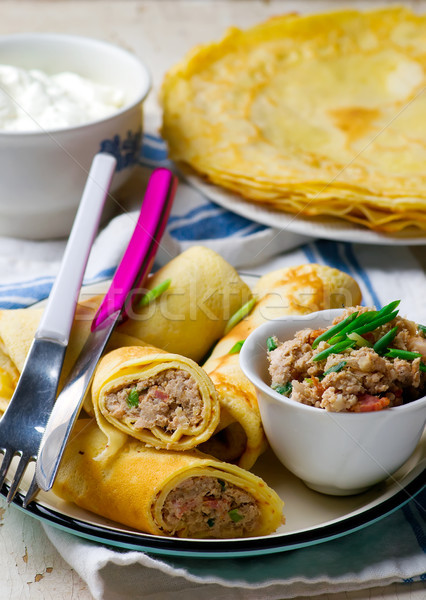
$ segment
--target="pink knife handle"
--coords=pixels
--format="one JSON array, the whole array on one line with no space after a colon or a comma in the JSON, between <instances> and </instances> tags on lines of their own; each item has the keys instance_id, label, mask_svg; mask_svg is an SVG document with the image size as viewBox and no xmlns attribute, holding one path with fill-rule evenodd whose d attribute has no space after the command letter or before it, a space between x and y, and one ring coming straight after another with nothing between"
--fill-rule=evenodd
<instances>
[{"instance_id":1,"label":"pink knife handle","mask_svg":"<svg viewBox=\"0 0 426 600\"><path fill-rule=\"evenodd\" d=\"M110 315L123 308L127 298L134 287L142 285L151 268L162 236L164 232L172 204L177 185L177 179L169 170L162 168L155 170L150 177L137 223L129 244L113 278L111 285L94 318L91 327L92 331L98 328Z\"/></svg>"}]
</instances>

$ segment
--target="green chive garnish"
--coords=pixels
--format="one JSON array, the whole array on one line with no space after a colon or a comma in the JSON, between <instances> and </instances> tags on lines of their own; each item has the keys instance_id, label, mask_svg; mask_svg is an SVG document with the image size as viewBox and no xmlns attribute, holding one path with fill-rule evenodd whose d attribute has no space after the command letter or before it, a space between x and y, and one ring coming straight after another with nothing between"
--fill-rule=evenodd
<instances>
[{"instance_id":1,"label":"green chive garnish","mask_svg":"<svg viewBox=\"0 0 426 600\"><path fill-rule=\"evenodd\" d=\"M397 307L400 303L400 300L396 300L383 307L380 311L367 311L358 316L335 336L328 340L330 344L334 344L344 340L345 338L345 334L349 334L351 332L355 332L360 335L368 332L393 319L397 315L398 311L394 312Z\"/></svg>"},{"instance_id":2,"label":"green chive garnish","mask_svg":"<svg viewBox=\"0 0 426 600\"><path fill-rule=\"evenodd\" d=\"M377 354L381 354L385 353L388 347L392 342L396 335L398 330L398 326L395 326L384 335L374 344L373 349Z\"/></svg>"},{"instance_id":3,"label":"green chive garnish","mask_svg":"<svg viewBox=\"0 0 426 600\"><path fill-rule=\"evenodd\" d=\"M389 314L393 312L399 305L401 301L397 300L392 302L385 306L379 311L377 316L381 316L385 314Z\"/></svg>"},{"instance_id":4,"label":"green chive garnish","mask_svg":"<svg viewBox=\"0 0 426 600\"><path fill-rule=\"evenodd\" d=\"M339 335L335 336L331 339L329 341L330 344L334 344L344 340L348 334L353 332L362 326L373 321L378 315L377 311L368 311L360 315L349 324L341 331Z\"/></svg>"},{"instance_id":5,"label":"green chive garnish","mask_svg":"<svg viewBox=\"0 0 426 600\"><path fill-rule=\"evenodd\" d=\"M233 509L229 511L228 514L231 520L235 523L237 523L244 519L244 516L243 516L239 513L237 509Z\"/></svg>"},{"instance_id":6,"label":"green chive garnish","mask_svg":"<svg viewBox=\"0 0 426 600\"><path fill-rule=\"evenodd\" d=\"M398 349L394 349L388 348L388 352L384 355L387 357L392 358L400 358L406 360L413 360L417 358L422 357L422 354L417 352L412 352L404 350Z\"/></svg>"},{"instance_id":7,"label":"green chive garnish","mask_svg":"<svg viewBox=\"0 0 426 600\"><path fill-rule=\"evenodd\" d=\"M426 326L421 324L417 324L419 332L424 336L422 337L426 337Z\"/></svg>"},{"instance_id":8,"label":"green chive garnish","mask_svg":"<svg viewBox=\"0 0 426 600\"><path fill-rule=\"evenodd\" d=\"M230 349L229 354L234 354L239 353L245 341L246 340L241 340L237 342L236 342L232 348Z\"/></svg>"},{"instance_id":9,"label":"green chive garnish","mask_svg":"<svg viewBox=\"0 0 426 600\"><path fill-rule=\"evenodd\" d=\"M354 331L360 335L367 333L374 330L383 325L393 320L397 315L399 311L393 311L395 312L385 314L381 316L377 316L374 320L354 330Z\"/></svg>"},{"instance_id":10,"label":"green chive garnish","mask_svg":"<svg viewBox=\"0 0 426 600\"><path fill-rule=\"evenodd\" d=\"M351 339L357 343L355 344L359 347L372 347L372 344L367 340L355 332L351 332L346 336L350 339Z\"/></svg>"},{"instance_id":11,"label":"green chive garnish","mask_svg":"<svg viewBox=\"0 0 426 600\"><path fill-rule=\"evenodd\" d=\"M323 376L324 377L329 374L335 372L337 373L338 372L342 370L347 363L347 361L342 361L337 364L324 371Z\"/></svg>"},{"instance_id":12,"label":"green chive garnish","mask_svg":"<svg viewBox=\"0 0 426 600\"><path fill-rule=\"evenodd\" d=\"M257 297L254 297L246 303L239 309L233 314L227 323L224 333L225 335L236 325L245 317L250 313L257 301Z\"/></svg>"},{"instance_id":13,"label":"green chive garnish","mask_svg":"<svg viewBox=\"0 0 426 600\"><path fill-rule=\"evenodd\" d=\"M338 333L340 333L345 327L345 326L349 324L357 318L358 312L354 312L345 319L333 327L328 329L314 340L312 347L314 350L318 346L321 341L326 341L328 340Z\"/></svg>"},{"instance_id":14,"label":"green chive garnish","mask_svg":"<svg viewBox=\"0 0 426 600\"><path fill-rule=\"evenodd\" d=\"M267 348L268 351L272 351L276 349L278 347L274 337L270 336L272 337L268 337L266 342Z\"/></svg>"},{"instance_id":15,"label":"green chive garnish","mask_svg":"<svg viewBox=\"0 0 426 600\"><path fill-rule=\"evenodd\" d=\"M223 492L226 488L226 484L224 480L218 478L217 480L219 484L221 487L221 491Z\"/></svg>"},{"instance_id":16,"label":"green chive garnish","mask_svg":"<svg viewBox=\"0 0 426 600\"><path fill-rule=\"evenodd\" d=\"M171 279L166 279L161 283L157 286L152 289L147 291L142 297L139 302L139 306L141 307L149 305L152 302L164 292L168 289L171 283Z\"/></svg>"},{"instance_id":17,"label":"green chive garnish","mask_svg":"<svg viewBox=\"0 0 426 600\"><path fill-rule=\"evenodd\" d=\"M138 407L139 403L139 395L135 387L129 393L127 399L127 404L131 407Z\"/></svg>"},{"instance_id":18,"label":"green chive garnish","mask_svg":"<svg viewBox=\"0 0 426 600\"><path fill-rule=\"evenodd\" d=\"M326 358L331 354L336 354L341 352L354 346L356 343L355 341L347 339L334 345L328 348L314 356L312 360L316 362L322 360Z\"/></svg>"},{"instance_id":19,"label":"green chive garnish","mask_svg":"<svg viewBox=\"0 0 426 600\"><path fill-rule=\"evenodd\" d=\"M214 518L210 518L207 520L207 524L210 528L214 526L215 523L215 519Z\"/></svg>"},{"instance_id":20,"label":"green chive garnish","mask_svg":"<svg viewBox=\"0 0 426 600\"><path fill-rule=\"evenodd\" d=\"M312 378L304 378L304 381L310 385L314 384L313 383L313 382Z\"/></svg>"},{"instance_id":21,"label":"green chive garnish","mask_svg":"<svg viewBox=\"0 0 426 600\"><path fill-rule=\"evenodd\" d=\"M426 364L422 362L420 362L420 371L425 372L426 372Z\"/></svg>"},{"instance_id":22,"label":"green chive garnish","mask_svg":"<svg viewBox=\"0 0 426 600\"><path fill-rule=\"evenodd\" d=\"M279 384L274 384L271 386L273 390L278 392L280 394L288 397L291 394L292 390L292 382L288 382L283 385Z\"/></svg>"}]
</instances>

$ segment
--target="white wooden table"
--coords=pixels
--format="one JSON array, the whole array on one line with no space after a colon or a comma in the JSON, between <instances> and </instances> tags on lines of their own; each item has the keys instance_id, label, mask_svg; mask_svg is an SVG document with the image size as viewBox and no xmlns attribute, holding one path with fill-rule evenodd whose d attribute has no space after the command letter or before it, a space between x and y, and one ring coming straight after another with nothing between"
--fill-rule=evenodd
<instances>
[{"instance_id":1,"label":"white wooden table","mask_svg":"<svg viewBox=\"0 0 426 600\"><path fill-rule=\"evenodd\" d=\"M107 40L124 47L133 52L147 63L153 75L153 89L146 103L146 111L158 115L157 92L165 71L195 44L220 38L227 27L233 25L247 27L276 14L292 11L319 11L332 7L355 5L360 8L368 8L377 3L372 0L354 1L336 0L250 0L88 0L84 1L62 0L2 0L0 4L0 34L29 31L51 31L78 34ZM92 597L85 583L62 558L46 537L39 523L13 507L7 508L4 500L0 497L0 600L88 600ZM318 596L318 600L426 600L426 586L423 582L409 585L401 584L361 591ZM426 0L404 2L417 10L426 10ZM426 267L426 253L424 247L413 250Z\"/></svg>"}]
</instances>

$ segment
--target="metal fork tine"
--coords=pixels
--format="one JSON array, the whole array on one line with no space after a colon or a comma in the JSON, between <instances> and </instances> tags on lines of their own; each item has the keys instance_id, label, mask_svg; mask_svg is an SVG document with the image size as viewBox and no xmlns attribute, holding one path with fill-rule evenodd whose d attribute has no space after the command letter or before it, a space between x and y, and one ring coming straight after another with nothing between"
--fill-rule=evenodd
<instances>
[{"instance_id":1,"label":"metal fork tine","mask_svg":"<svg viewBox=\"0 0 426 600\"><path fill-rule=\"evenodd\" d=\"M8 503L12 502L12 501L15 496L17 491L24 472L27 466L28 462L28 457L24 456L21 456L19 463L16 470L6 499Z\"/></svg>"},{"instance_id":2,"label":"metal fork tine","mask_svg":"<svg viewBox=\"0 0 426 600\"><path fill-rule=\"evenodd\" d=\"M36 479L36 475L34 474L31 484L25 496L23 503L23 508L27 508L28 504L32 501L40 490L40 489L37 485Z\"/></svg>"},{"instance_id":3,"label":"metal fork tine","mask_svg":"<svg viewBox=\"0 0 426 600\"><path fill-rule=\"evenodd\" d=\"M3 456L3 460L0 469L0 490L2 489L6 475L11 463L13 457L13 453L8 450L6 450Z\"/></svg>"}]
</instances>

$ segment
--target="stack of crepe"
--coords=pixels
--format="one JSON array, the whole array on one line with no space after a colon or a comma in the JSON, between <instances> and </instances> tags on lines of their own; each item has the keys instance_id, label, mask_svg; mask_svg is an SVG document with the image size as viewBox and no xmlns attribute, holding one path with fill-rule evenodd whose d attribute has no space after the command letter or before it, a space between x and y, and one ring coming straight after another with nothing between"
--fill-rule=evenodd
<instances>
[{"instance_id":1,"label":"stack of crepe","mask_svg":"<svg viewBox=\"0 0 426 600\"><path fill-rule=\"evenodd\" d=\"M277 17L246 31L231 29L222 41L197 47L167 74L162 89L164 116L162 134L168 143L171 157L209 180L263 206L301 215L339 217L378 231L397 232L411 226L426 230L426 93L426 15L416 15L407 8L388 7L365 13L353 10L306 16L294 14Z\"/></svg>"},{"instance_id":2,"label":"stack of crepe","mask_svg":"<svg viewBox=\"0 0 426 600\"><path fill-rule=\"evenodd\" d=\"M260 278L255 288L256 302L253 311L224 335L228 319L252 297L252 293L232 267L213 251L195 247L173 260L151 278L147 286L151 290L166 279L172 279L169 288L149 306L135 307L127 322L117 328L112 337L107 352L98 365L90 394L86 398L85 413L77 424L74 437L67 447L54 489L57 495L105 517L149 533L193 537L236 537L268 534L277 529L282 519L282 500L262 480L248 471L267 445L254 390L239 368L237 353L229 353L237 341L244 340L252 329L265 320L285 314L294 314L359 303L359 288L352 278L337 270L316 265L308 265L277 271ZM14 388L42 310L0 311L0 395L6 405ZM68 372L89 333L91 320L101 298L95 297L79 305L67 353L63 376ZM205 363L202 359L216 342L210 357Z\"/></svg>"}]
</instances>

